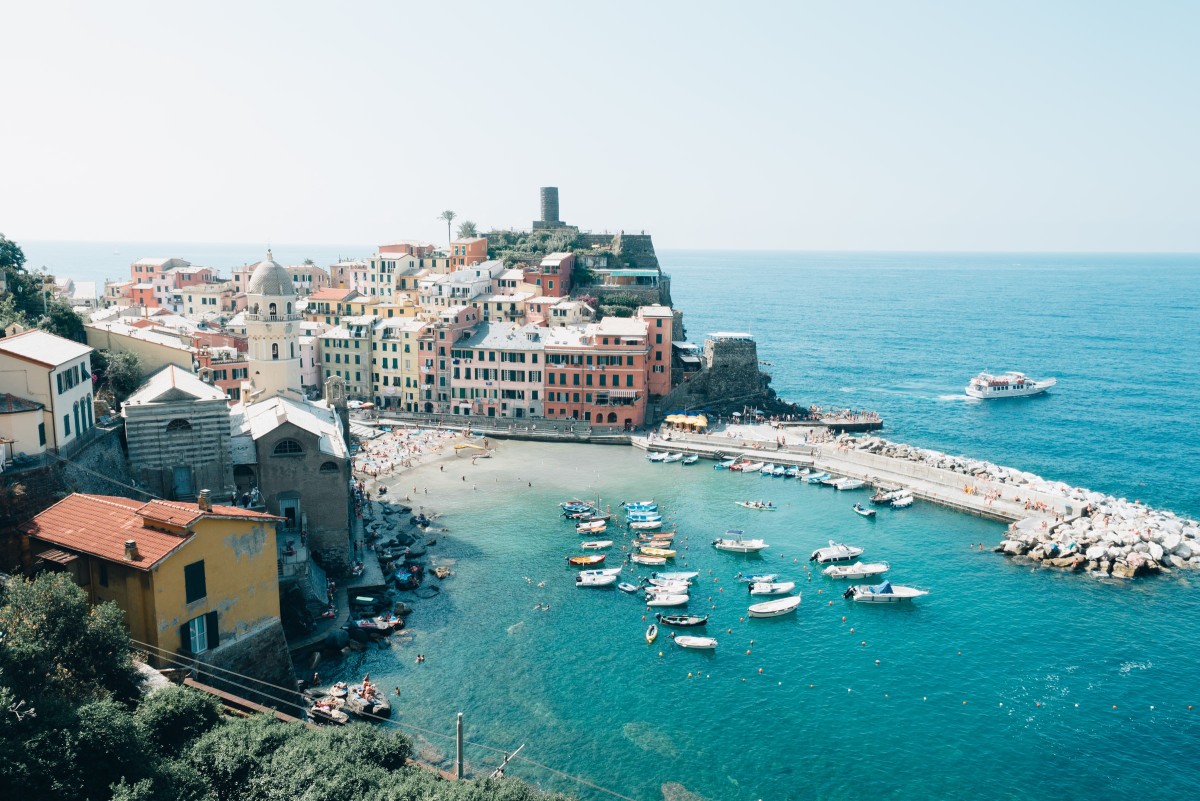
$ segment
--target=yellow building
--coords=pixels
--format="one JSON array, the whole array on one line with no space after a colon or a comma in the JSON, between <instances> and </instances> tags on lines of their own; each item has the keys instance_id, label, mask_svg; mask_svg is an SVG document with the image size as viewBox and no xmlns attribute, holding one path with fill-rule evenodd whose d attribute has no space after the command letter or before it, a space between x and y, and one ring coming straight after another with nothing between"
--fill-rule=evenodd
<instances>
[{"instance_id":1,"label":"yellow building","mask_svg":"<svg viewBox=\"0 0 1200 801\"><path fill-rule=\"evenodd\" d=\"M208 663L222 662L221 651L236 651L242 658L252 640L282 641L277 571L276 525L282 518L236 507L214 506L203 495L199 503L133 500L122 497L76 494L60 501L23 526L34 570L54 570L70 573L94 603L113 601L124 611L132 639L162 664L180 655L199 658Z\"/></svg>"},{"instance_id":2,"label":"yellow building","mask_svg":"<svg viewBox=\"0 0 1200 801\"><path fill-rule=\"evenodd\" d=\"M419 384L418 340L421 332L430 324L420 319L404 319L384 320L374 325L372 345L372 380L373 400L380 409L411 411L415 410Z\"/></svg>"}]
</instances>

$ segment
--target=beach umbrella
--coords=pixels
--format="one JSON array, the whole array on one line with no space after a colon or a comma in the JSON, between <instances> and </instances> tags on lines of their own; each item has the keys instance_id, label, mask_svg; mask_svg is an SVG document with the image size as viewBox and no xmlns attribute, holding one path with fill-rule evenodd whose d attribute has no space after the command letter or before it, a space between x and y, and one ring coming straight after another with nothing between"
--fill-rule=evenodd
<instances>
[{"instance_id":1,"label":"beach umbrella","mask_svg":"<svg viewBox=\"0 0 1200 801\"><path fill-rule=\"evenodd\" d=\"M699 427L708 427L708 421L707 417L703 415L700 415L695 418L696 420L696 425Z\"/></svg>"}]
</instances>

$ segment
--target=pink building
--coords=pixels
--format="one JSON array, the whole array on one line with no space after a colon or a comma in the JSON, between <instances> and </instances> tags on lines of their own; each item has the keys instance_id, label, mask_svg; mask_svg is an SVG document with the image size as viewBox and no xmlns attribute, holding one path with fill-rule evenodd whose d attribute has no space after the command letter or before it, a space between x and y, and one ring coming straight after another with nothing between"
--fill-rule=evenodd
<instances>
[{"instance_id":1,"label":"pink building","mask_svg":"<svg viewBox=\"0 0 1200 801\"><path fill-rule=\"evenodd\" d=\"M420 385L416 411L449 415L451 407L450 391L451 387L452 359L450 352L463 339L470 336L480 321L480 309L464 306L454 306L439 310L436 318L420 333L418 341L418 372Z\"/></svg>"},{"instance_id":2,"label":"pink building","mask_svg":"<svg viewBox=\"0 0 1200 801\"><path fill-rule=\"evenodd\" d=\"M545 350L545 415L547 419L572 420L633 428L643 424L648 391L647 379L650 349L645 319L606 317L598 323L582 326L542 327Z\"/></svg>"},{"instance_id":3,"label":"pink building","mask_svg":"<svg viewBox=\"0 0 1200 801\"><path fill-rule=\"evenodd\" d=\"M650 352L648 357L649 367L647 389L651 397L660 397L669 393L672 387L672 352L674 316L673 310L669 307L657 305L639 307L636 316L646 322L648 335Z\"/></svg>"},{"instance_id":4,"label":"pink building","mask_svg":"<svg viewBox=\"0 0 1200 801\"><path fill-rule=\"evenodd\" d=\"M542 418L544 390L544 344L541 338L546 329L535 325L520 326L503 322L481 324L471 336L451 347L451 413L517 419Z\"/></svg>"},{"instance_id":5,"label":"pink building","mask_svg":"<svg viewBox=\"0 0 1200 801\"><path fill-rule=\"evenodd\" d=\"M525 268L524 279L525 283L532 284L545 296L560 298L567 296L570 292L571 284L571 276L575 260L574 254L562 252L552 253L542 259L537 266L529 266Z\"/></svg>"}]
</instances>

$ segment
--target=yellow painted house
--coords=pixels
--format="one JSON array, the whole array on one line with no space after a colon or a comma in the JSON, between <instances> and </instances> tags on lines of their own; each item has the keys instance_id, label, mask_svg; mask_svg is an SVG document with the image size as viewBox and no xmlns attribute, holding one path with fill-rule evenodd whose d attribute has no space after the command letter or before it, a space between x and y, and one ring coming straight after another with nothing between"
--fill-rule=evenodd
<instances>
[{"instance_id":1,"label":"yellow painted house","mask_svg":"<svg viewBox=\"0 0 1200 801\"><path fill-rule=\"evenodd\" d=\"M275 526L282 518L235 507L213 505L203 495L198 503L159 501L144 502L113 496L76 494L60 501L23 526L34 568L69 572L94 602L113 601L124 610L132 639L162 661L176 654L209 658L220 650L279 626L278 557Z\"/></svg>"}]
</instances>

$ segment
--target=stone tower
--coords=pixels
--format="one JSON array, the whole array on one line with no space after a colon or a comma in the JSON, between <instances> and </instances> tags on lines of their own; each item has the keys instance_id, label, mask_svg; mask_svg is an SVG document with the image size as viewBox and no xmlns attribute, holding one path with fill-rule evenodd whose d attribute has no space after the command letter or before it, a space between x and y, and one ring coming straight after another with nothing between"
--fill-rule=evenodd
<instances>
[{"instance_id":1,"label":"stone tower","mask_svg":"<svg viewBox=\"0 0 1200 801\"><path fill-rule=\"evenodd\" d=\"M541 219L533 222L531 227L535 230L539 230L565 227L565 223L560 220L558 187L541 187L540 191L541 203Z\"/></svg>"},{"instance_id":2,"label":"stone tower","mask_svg":"<svg viewBox=\"0 0 1200 801\"><path fill-rule=\"evenodd\" d=\"M280 394L286 394L298 399L303 397L301 389L301 366L298 343L300 315L295 306L297 299L291 279L286 269L274 261L269 249L266 259L255 266L247 286L247 306L245 317L248 342L248 384L243 391L243 402L252 403Z\"/></svg>"}]
</instances>

